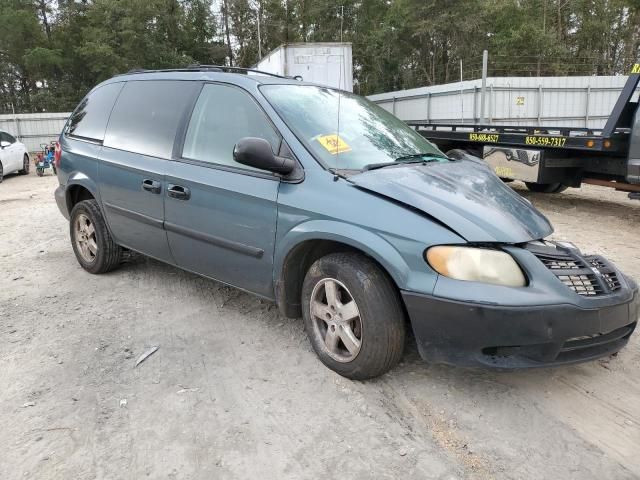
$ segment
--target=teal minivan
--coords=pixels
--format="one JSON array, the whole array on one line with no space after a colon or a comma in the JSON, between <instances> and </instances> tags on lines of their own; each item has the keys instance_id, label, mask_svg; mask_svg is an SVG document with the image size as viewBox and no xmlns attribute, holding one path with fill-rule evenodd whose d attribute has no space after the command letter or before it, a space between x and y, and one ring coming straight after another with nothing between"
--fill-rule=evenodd
<instances>
[{"instance_id":1,"label":"teal minivan","mask_svg":"<svg viewBox=\"0 0 640 480\"><path fill-rule=\"evenodd\" d=\"M458 152L444 153L391 114L357 95L292 79L234 68L200 66L186 69L135 72L110 79L94 88L79 104L61 133L57 155L59 186L54 194L61 212L70 220L71 244L80 265L90 273L105 273L118 267L124 250L132 250L276 302L283 315L303 318L310 342L321 361L339 374L354 379L372 378L388 371L401 359L408 331L413 331L420 354L426 361L505 368L556 365L589 360L616 352L626 344L636 325L639 313L638 286L603 256L582 254L573 244L548 241L553 228L541 213L496 177L479 159Z\"/></svg>"}]
</instances>

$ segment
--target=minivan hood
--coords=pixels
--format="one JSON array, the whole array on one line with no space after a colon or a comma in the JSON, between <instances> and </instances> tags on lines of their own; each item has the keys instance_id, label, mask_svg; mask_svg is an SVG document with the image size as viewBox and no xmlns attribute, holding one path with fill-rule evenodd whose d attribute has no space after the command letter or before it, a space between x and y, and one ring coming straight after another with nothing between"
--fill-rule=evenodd
<instances>
[{"instance_id":1,"label":"minivan hood","mask_svg":"<svg viewBox=\"0 0 640 480\"><path fill-rule=\"evenodd\" d=\"M378 194L419 210L436 219L470 242L489 242L520 243L543 238L554 232L550 222L526 200L507 186L483 163L467 160L457 160L448 162L435 162L377 169L363 172L349 177L351 182L362 189Z\"/></svg>"}]
</instances>

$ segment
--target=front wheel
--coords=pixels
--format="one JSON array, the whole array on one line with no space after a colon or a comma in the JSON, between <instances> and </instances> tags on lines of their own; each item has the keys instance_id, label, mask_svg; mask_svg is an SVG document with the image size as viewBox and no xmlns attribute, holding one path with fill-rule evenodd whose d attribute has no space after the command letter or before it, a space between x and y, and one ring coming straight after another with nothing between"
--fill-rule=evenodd
<instances>
[{"instance_id":1,"label":"front wheel","mask_svg":"<svg viewBox=\"0 0 640 480\"><path fill-rule=\"evenodd\" d=\"M527 189L533 192L544 193L560 193L566 190L568 186L558 183L545 184L529 182L525 182Z\"/></svg>"},{"instance_id":2,"label":"front wheel","mask_svg":"<svg viewBox=\"0 0 640 480\"><path fill-rule=\"evenodd\" d=\"M334 253L321 258L311 266L305 277L302 292L303 317L308 337L317 355L326 366L345 377L356 380L369 379L383 374L392 368L401 358L405 341L405 319L397 289L388 276L374 262L363 255L348 253Z\"/></svg>"},{"instance_id":3,"label":"front wheel","mask_svg":"<svg viewBox=\"0 0 640 480\"><path fill-rule=\"evenodd\" d=\"M70 217L70 234L73 250L80 265L87 271L94 274L105 273L114 269L120 264L123 249L115 243L108 229L104 218L96 200L86 200L78 203L73 207Z\"/></svg>"}]
</instances>

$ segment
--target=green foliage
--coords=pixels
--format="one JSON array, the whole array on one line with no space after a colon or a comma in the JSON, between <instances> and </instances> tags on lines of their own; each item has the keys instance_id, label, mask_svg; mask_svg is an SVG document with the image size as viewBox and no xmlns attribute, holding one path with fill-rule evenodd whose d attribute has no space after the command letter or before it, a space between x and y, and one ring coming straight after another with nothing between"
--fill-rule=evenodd
<instances>
[{"instance_id":1,"label":"green foliage","mask_svg":"<svg viewBox=\"0 0 640 480\"><path fill-rule=\"evenodd\" d=\"M186 66L191 63L253 65L267 52L286 42L352 41L356 90L364 94L456 81L460 78L460 60L464 79L479 78L483 48L490 51L490 76L624 74L640 54L640 0L93 0L0 0L0 113L11 111L12 105L16 112L70 110L91 87L113 75L137 68L162 68Z\"/></svg>"}]
</instances>

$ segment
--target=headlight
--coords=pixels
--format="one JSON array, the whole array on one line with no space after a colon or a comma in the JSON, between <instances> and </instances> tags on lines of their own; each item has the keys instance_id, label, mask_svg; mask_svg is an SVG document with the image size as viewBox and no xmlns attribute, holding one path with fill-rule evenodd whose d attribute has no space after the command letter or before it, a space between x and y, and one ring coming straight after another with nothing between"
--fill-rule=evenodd
<instances>
[{"instance_id":1,"label":"headlight","mask_svg":"<svg viewBox=\"0 0 640 480\"><path fill-rule=\"evenodd\" d=\"M507 286L520 287L526 285L526 280L522 271L514 259L507 253L502 251L482 248L447 246L436 246L428 249L425 255L427 261L432 268L440 274L457 280L474 281Z\"/></svg>"}]
</instances>

